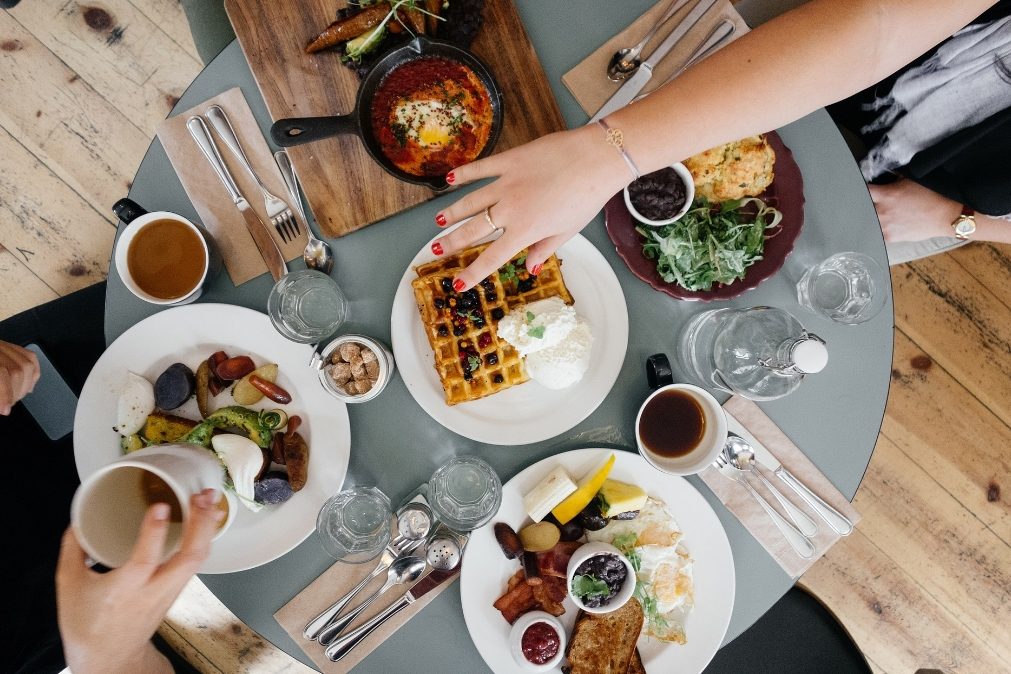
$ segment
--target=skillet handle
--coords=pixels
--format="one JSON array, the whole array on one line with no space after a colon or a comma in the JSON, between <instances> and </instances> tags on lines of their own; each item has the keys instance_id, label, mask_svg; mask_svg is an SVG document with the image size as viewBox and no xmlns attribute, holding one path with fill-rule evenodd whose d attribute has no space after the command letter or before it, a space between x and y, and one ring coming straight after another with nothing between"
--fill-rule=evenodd
<instances>
[{"instance_id":1,"label":"skillet handle","mask_svg":"<svg viewBox=\"0 0 1011 674\"><path fill-rule=\"evenodd\" d=\"M289 147L303 144L342 134L352 134L359 135L358 125L353 115L342 115L340 116L295 118L281 119L273 124L270 131L271 138L278 145L282 147Z\"/></svg>"}]
</instances>

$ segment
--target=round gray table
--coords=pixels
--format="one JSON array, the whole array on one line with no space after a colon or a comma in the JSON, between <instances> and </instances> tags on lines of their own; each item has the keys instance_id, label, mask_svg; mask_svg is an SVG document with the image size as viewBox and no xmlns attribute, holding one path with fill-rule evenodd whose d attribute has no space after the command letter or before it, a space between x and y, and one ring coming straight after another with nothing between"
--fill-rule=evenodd
<instances>
[{"instance_id":1,"label":"round gray table","mask_svg":"<svg viewBox=\"0 0 1011 674\"><path fill-rule=\"evenodd\" d=\"M792 286L805 266L841 250L863 251L887 266L880 228L863 181L844 143L827 114L822 110L779 130L803 171L805 186L805 227L783 271L757 288L722 306L774 305L787 309L828 341L831 359L825 371L809 378L795 394L761 406L850 499L858 487L876 441L886 401L891 364L893 323L891 305L871 322L858 327L840 326L805 312L797 305ZM630 321L630 339L623 368L610 395L588 419L558 438L520 448L484 446L454 434L430 419L409 394L399 376L372 402L349 406L352 434L352 453L347 483L375 483L395 501L405 496L452 454L473 453L490 461L505 482L527 465L559 452L591 444L602 436L630 448L636 410L648 392L644 375L644 359L653 352L673 352L676 332L688 318L712 305L676 301L635 279L616 255L599 216L582 231L610 262L624 290ZM334 276L351 300L350 321L342 330L370 334L389 344L392 299L404 267L437 230L432 220L439 209L459 197L459 193L442 197L332 242L337 256ZM652 0L595 0L574 13L568 3L520 2L520 12L569 126L586 123L587 117L561 83L561 75L650 6ZM311 664L297 644L284 633L271 615L333 563L312 535L290 553L269 564L240 573L202 576L203 582L244 622L294 657ZM360 672L420 671L473 672L488 671L466 632L457 583L361 663ZM733 639L767 611L793 584L791 580L699 480L690 478L719 513L733 547L737 585L736 604L726 640ZM241 87L265 134L271 121L238 44L234 42L200 74L175 107L180 112L233 86ZM198 219L159 142L154 140L138 171L129 196L148 209L173 211ZM158 309L133 297L112 268L109 275L105 323L108 342ZM222 272L204 295L203 301L232 303L263 311L272 282L267 274L236 288ZM769 15L769 0L750 0L739 5L746 18Z\"/></svg>"}]
</instances>

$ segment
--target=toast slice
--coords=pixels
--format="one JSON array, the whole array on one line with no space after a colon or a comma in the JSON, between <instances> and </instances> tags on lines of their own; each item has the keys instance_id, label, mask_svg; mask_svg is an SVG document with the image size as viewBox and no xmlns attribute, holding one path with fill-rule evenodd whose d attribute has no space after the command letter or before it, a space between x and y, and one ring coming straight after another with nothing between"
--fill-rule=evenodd
<instances>
[{"instance_id":1,"label":"toast slice","mask_svg":"<svg viewBox=\"0 0 1011 674\"><path fill-rule=\"evenodd\" d=\"M633 657L628 670L628 674L647 674L646 670L640 656L638 649L636 648L634 652Z\"/></svg>"},{"instance_id":2,"label":"toast slice","mask_svg":"<svg viewBox=\"0 0 1011 674\"><path fill-rule=\"evenodd\" d=\"M568 663L562 670L568 674L627 674L630 670L630 665L636 658L636 646L644 621L643 611L640 603L633 599L617 610L606 614L589 614L581 611L578 616L566 652Z\"/></svg>"}]
</instances>

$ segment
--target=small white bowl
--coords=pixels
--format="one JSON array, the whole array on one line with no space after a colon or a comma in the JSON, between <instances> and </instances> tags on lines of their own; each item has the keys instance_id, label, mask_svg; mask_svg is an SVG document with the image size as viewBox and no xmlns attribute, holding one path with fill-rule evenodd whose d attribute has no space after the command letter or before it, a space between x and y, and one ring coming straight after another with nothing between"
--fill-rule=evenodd
<instances>
[{"instance_id":1,"label":"small white bowl","mask_svg":"<svg viewBox=\"0 0 1011 674\"><path fill-rule=\"evenodd\" d=\"M532 611L523 615L513 624L509 638L510 650L516 663L525 671L534 672L547 672L556 668L564 656L566 645L566 634L563 625L555 616L543 611ZM555 656L547 662L541 665L535 664L526 659L522 650L522 637L526 630L535 623L545 623L555 630L559 638L559 649Z\"/></svg>"},{"instance_id":2,"label":"small white bowl","mask_svg":"<svg viewBox=\"0 0 1011 674\"><path fill-rule=\"evenodd\" d=\"M320 382L331 395L345 403L362 403L373 399L380 394L392 378L396 368L393 356L389 350L382 342L367 336L355 334L347 334L336 338L326 345L320 353L322 363L318 375ZM379 370L378 381L367 393L351 396L337 386L330 375L331 357L343 343L353 342L369 348L376 354Z\"/></svg>"},{"instance_id":3,"label":"small white bowl","mask_svg":"<svg viewBox=\"0 0 1011 674\"><path fill-rule=\"evenodd\" d=\"M577 607L589 613L598 614L610 613L622 607L634 594L636 582L636 573L631 563L615 546L602 542L592 542L579 547L571 557L567 569L566 581L569 595ZM620 591L604 606L593 608L585 606L579 597L572 592L572 581L578 567L589 558L605 554L612 554L616 556L624 563L627 573L626 580Z\"/></svg>"},{"instance_id":4,"label":"small white bowl","mask_svg":"<svg viewBox=\"0 0 1011 674\"><path fill-rule=\"evenodd\" d=\"M629 195L628 187L626 186L623 191L625 205L632 216L638 221L650 226L658 227L670 224L678 220L686 214L691 207L695 194L695 188L692 175L682 163L675 163L670 166L681 179L685 186L686 192L686 199L684 205L672 218L664 220L652 220L645 217L638 212L633 205Z\"/></svg>"}]
</instances>

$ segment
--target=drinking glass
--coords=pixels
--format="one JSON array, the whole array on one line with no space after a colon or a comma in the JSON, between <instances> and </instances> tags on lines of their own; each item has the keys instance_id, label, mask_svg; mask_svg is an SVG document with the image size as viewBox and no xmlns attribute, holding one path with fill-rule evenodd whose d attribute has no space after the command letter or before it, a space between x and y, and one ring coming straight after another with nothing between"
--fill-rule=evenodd
<instances>
[{"instance_id":1,"label":"drinking glass","mask_svg":"<svg viewBox=\"0 0 1011 674\"><path fill-rule=\"evenodd\" d=\"M436 470L429 481L427 497L431 508L437 518L452 529L461 532L473 531L490 521L498 510L502 499L502 487L500 479L490 465L475 456L461 456L454 458Z\"/></svg>"},{"instance_id":2,"label":"drinking glass","mask_svg":"<svg viewBox=\"0 0 1011 674\"><path fill-rule=\"evenodd\" d=\"M277 282L269 295L267 304L268 314L275 328L288 339L301 343L317 343L335 332L344 321L347 314L347 299L334 280L321 272L307 269L293 272L286 275Z\"/></svg>"},{"instance_id":3,"label":"drinking glass","mask_svg":"<svg viewBox=\"0 0 1011 674\"><path fill-rule=\"evenodd\" d=\"M327 552L337 560L350 563L361 563L370 561L379 555L389 543L391 536L392 511L389 498L377 488L369 486L351 488L340 492L325 502L318 515L316 528L320 541Z\"/></svg>"},{"instance_id":4,"label":"drinking glass","mask_svg":"<svg viewBox=\"0 0 1011 674\"><path fill-rule=\"evenodd\" d=\"M886 302L888 285L887 272L870 257L859 252L843 252L834 255L807 270L797 285L798 302L809 310L843 324L858 324L868 321L880 312Z\"/></svg>"}]
</instances>

